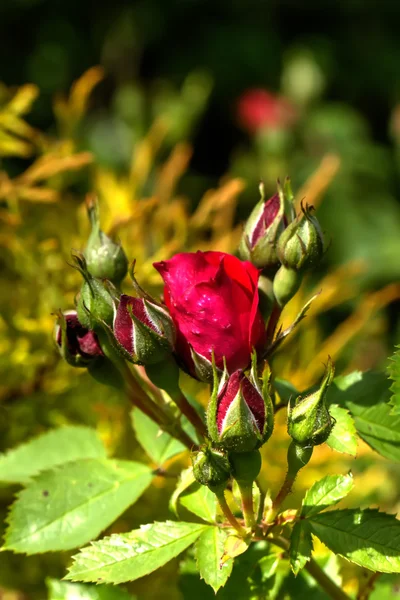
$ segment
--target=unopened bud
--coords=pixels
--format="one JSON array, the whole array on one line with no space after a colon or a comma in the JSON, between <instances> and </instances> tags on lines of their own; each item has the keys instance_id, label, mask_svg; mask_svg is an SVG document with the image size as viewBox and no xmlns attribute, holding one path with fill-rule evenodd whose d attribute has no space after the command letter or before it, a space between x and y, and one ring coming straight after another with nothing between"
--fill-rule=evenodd
<instances>
[{"instance_id":1,"label":"unopened bud","mask_svg":"<svg viewBox=\"0 0 400 600\"><path fill-rule=\"evenodd\" d=\"M220 381L218 373L214 370L214 386L208 409L207 418L208 431L213 442L221 448L234 452L250 452L258 448L268 440L272 432L273 426L273 409L267 380L261 389L257 375L253 372L256 367L256 359L254 354L251 378L246 377L241 369L229 376L225 370Z\"/></svg>"},{"instance_id":2,"label":"unopened bud","mask_svg":"<svg viewBox=\"0 0 400 600\"><path fill-rule=\"evenodd\" d=\"M261 199L255 207L246 223L239 249L240 258L244 260L248 260L259 268L268 268L273 267L278 264L278 260L276 252L276 245L278 238L284 227L283 223L284 205L282 194L276 194L266 201L264 197L264 186L262 182L260 185Z\"/></svg>"},{"instance_id":3,"label":"unopened bud","mask_svg":"<svg viewBox=\"0 0 400 600\"><path fill-rule=\"evenodd\" d=\"M277 244L277 254L280 261L286 268L299 272L303 272L315 268L318 264L322 257L324 252L324 246L323 235L319 223L316 218L312 215L313 207L306 205L306 207L302 206L302 214L297 217L284 231L281 235Z\"/></svg>"},{"instance_id":4,"label":"unopened bud","mask_svg":"<svg viewBox=\"0 0 400 600\"><path fill-rule=\"evenodd\" d=\"M138 298L122 295L120 299L114 322L114 334L118 343L128 354L133 362L148 365L159 363L172 353L175 339L175 328L167 309L145 298Z\"/></svg>"},{"instance_id":5,"label":"unopened bud","mask_svg":"<svg viewBox=\"0 0 400 600\"><path fill-rule=\"evenodd\" d=\"M326 397L327 391L334 377L334 366L329 356L325 374L319 389L315 392L305 397L299 397L293 402L290 401L288 407L288 432L296 444L300 446L314 446L319 445L325 442L330 434L335 422L331 416L325 401Z\"/></svg>"},{"instance_id":6,"label":"unopened bud","mask_svg":"<svg viewBox=\"0 0 400 600\"><path fill-rule=\"evenodd\" d=\"M123 249L120 243L115 242L103 232L100 228L98 205L96 200L90 198L87 203L88 213L92 228L84 253L86 260L88 272L93 276L100 279L107 279L118 287L127 274L128 264L127 258Z\"/></svg>"},{"instance_id":7,"label":"unopened bud","mask_svg":"<svg viewBox=\"0 0 400 600\"><path fill-rule=\"evenodd\" d=\"M70 310L63 313L59 313L54 332L54 339L61 355L70 365L77 367L86 367L97 359L103 355L97 336L95 333L82 326L80 322L76 311Z\"/></svg>"},{"instance_id":8,"label":"unopened bud","mask_svg":"<svg viewBox=\"0 0 400 600\"><path fill-rule=\"evenodd\" d=\"M208 486L211 489L225 485L229 479L231 474L231 466L228 457L222 450L218 450L210 447L205 447L192 455L193 473L196 480L200 484Z\"/></svg>"}]
</instances>

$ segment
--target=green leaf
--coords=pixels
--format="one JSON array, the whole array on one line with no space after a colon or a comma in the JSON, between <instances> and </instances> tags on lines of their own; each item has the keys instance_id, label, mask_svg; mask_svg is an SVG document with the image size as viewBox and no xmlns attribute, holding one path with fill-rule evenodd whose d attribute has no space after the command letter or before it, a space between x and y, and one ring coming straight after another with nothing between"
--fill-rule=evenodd
<instances>
[{"instance_id":1,"label":"green leaf","mask_svg":"<svg viewBox=\"0 0 400 600\"><path fill-rule=\"evenodd\" d=\"M116 584L135 580L154 571L178 555L195 541L208 526L201 524L168 521L163 523L159 522L143 526L139 529L126 534L114 535L92 543L92 545L84 548L78 554L73 557L74 562L70 569L66 579L77 581L112 583Z\"/></svg>"},{"instance_id":2,"label":"green leaf","mask_svg":"<svg viewBox=\"0 0 400 600\"><path fill-rule=\"evenodd\" d=\"M152 421L148 416L136 408L131 411L131 419L137 440L151 460L158 465L161 465L169 459L178 454L186 450L186 448L182 443L175 439L167 433L162 431L157 424Z\"/></svg>"},{"instance_id":3,"label":"green leaf","mask_svg":"<svg viewBox=\"0 0 400 600\"><path fill-rule=\"evenodd\" d=\"M215 522L216 518L217 502L216 495L206 486L196 483L191 486L189 491L180 496L180 503L188 510L205 521L211 522Z\"/></svg>"},{"instance_id":4,"label":"green leaf","mask_svg":"<svg viewBox=\"0 0 400 600\"><path fill-rule=\"evenodd\" d=\"M354 419L355 425L358 433L366 443L383 456L391 460L400 461L400 415L392 415L391 412L389 382L384 373L374 373L370 372L364 373L356 372L349 375L336 378L328 393L329 401L348 408Z\"/></svg>"},{"instance_id":5,"label":"green leaf","mask_svg":"<svg viewBox=\"0 0 400 600\"><path fill-rule=\"evenodd\" d=\"M82 545L96 537L132 504L136 501L150 483L153 475L150 468L143 464L127 461L87 459L63 465L55 470L43 472L24 490L20 492L8 516L9 525L6 533L4 549L29 554L71 549Z\"/></svg>"},{"instance_id":6,"label":"green leaf","mask_svg":"<svg viewBox=\"0 0 400 600\"><path fill-rule=\"evenodd\" d=\"M390 359L390 363L388 369L389 376L393 383L390 388L392 394L390 402L392 409L392 414L399 415L400 413L400 346L398 346L396 351Z\"/></svg>"},{"instance_id":7,"label":"green leaf","mask_svg":"<svg viewBox=\"0 0 400 600\"><path fill-rule=\"evenodd\" d=\"M49 592L48 600L134 600L134 597L126 591L120 588L114 586L102 585L93 585L73 583L51 579L47 579L46 584L48 588Z\"/></svg>"},{"instance_id":8,"label":"green leaf","mask_svg":"<svg viewBox=\"0 0 400 600\"><path fill-rule=\"evenodd\" d=\"M227 533L218 527L210 527L201 534L196 543L196 552L198 569L201 577L206 583L212 587L215 593L224 586L231 573L234 560L230 559L221 563L224 554L225 542L227 537Z\"/></svg>"},{"instance_id":9,"label":"green leaf","mask_svg":"<svg viewBox=\"0 0 400 600\"><path fill-rule=\"evenodd\" d=\"M313 516L308 520L313 534L317 536L331 551L367 569L390 573L396 573L400 571L400 522L393 516L370 509L364 511L359 509L331 511Z\"/></svg>"},{"instance_id":10,"label":"green leaf","mask_svg":"<svg viewBox=\"0 0 400 600\"><path fill-rule=\"evenodd\" d=\"M294 525L291 536L291 540L289 556L291 568L296 577L302 568L303 569L307 562L310 560L313 547L312 544L311 533L306 522L299 521Z\"/></svg>"},{"instance_id":11,"label":"green leaf","mask_svg":"<svg viewBox=\"0 0 400 600\"><path fill-rule=\"evenodd\" d=\"M396 575L390 574L386 574L384 575L380 575L377 580L372 581L372 585L373 589L368 596L368 600L400 600L400 577L397 573Z\"/></svg>"},{"instance_id":12,"label":"green leaf","mask_svg":"<svg viewBox=\"0 0 400 600\"><path fill-rule=\"evenodd\" d=\"M195 480L192 467L189 467L181 472L177 485L170 499L169 504L169 509L178 517L178 500L181 494L193 484Z\"/></svg>"},{"instance_id":13,"label":"green leaf","mask_svg":"<svg viewBox=\"0 0 400 600\"><path fill-rule=\"evenodd\" d=\"M351 415L346 409L335 404L330 406L329 412L336 422L326 442L332 449L342 453L346 453L356 457L357 450L357 438L355 424Z\"/></svg>"},{"instance_id":14,"label":"green leaf","mask_svg":"<svg viewBox=\"0 0 400 600\"><path fill-rule=\"evenodd\" d=\"M351 473L345 476L341 475L328 475L319 481L315 482L312 486L306 493L302 503L301 515L305 517L309 517L322 511L326 508L337 503L349 493L353 486L353 478Z\"/></svg>"},{"instance_id":15,"label":"green leaf","mask_svg":"<svg viewBox=\"0 0 400 600\"><path fill-rule=\"evenodd\" d=\"M31 478L40 472L71 461L86 458L106 458L106 450L94 430L83 426L66 426L48 432L0 456L0 482L27 484Z\"/></svg>"}]
</instances>

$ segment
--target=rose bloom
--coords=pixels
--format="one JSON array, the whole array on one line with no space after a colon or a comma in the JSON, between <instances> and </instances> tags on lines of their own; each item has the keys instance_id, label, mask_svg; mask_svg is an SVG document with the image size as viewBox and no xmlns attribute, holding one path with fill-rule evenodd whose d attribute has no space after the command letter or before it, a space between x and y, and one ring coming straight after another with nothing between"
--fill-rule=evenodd
<instances>
[{"instance_id":1,"label":"rose bloom","mask_svg":"<svg viewBox=\"0 0 400 600\"><path fill-rule=\"evenodd\" d=\"M201 357L211 361L213 351L217 367L222 368L224 356L230 373L249 365L253 348L260 349L265 342L265 327L259 308L258 284L259 272L251 263L222 252L201 252L195 253L183 253L175 255L172 259L153 264L165 281L164 300L177 329L176 352L178 358L192 375L197 376L191 352L191 348Z\"/></svg>"},{"instance_id":2,"label":"rose bloom","mask_svg":"<svg viewBox=\"0 0 400 600\"><path fill-rule=\"evenodd\" d=\"M295 108L286 98L275 95L263 89L248 89L239 99L237 106L237 114L240 125L245 129L251 133L255 133L261 129L284 129L292 126L297 119L297 112Z\"/></svg>"}]
</instances>

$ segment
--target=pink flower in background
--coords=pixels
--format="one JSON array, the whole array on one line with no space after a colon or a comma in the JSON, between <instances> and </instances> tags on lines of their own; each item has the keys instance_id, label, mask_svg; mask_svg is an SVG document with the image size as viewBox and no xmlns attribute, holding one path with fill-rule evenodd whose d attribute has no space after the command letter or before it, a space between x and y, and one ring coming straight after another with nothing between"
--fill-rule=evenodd
<instances>
[{"instance_id":1,"label":"pink flower in background","mask_svg":"<svg viewBox=\"0 0 400 600\"><path fill-rule=\"evenodd\" d=\"M243 93L238 102L237 107L237 115L239 123L242 127L251 133L255 133L261 129L284 129L293 125L296 121L298 117L297 110L286 98L272 94L272 93L260 88L250 89Z\"/></svg>"}]
</instances>

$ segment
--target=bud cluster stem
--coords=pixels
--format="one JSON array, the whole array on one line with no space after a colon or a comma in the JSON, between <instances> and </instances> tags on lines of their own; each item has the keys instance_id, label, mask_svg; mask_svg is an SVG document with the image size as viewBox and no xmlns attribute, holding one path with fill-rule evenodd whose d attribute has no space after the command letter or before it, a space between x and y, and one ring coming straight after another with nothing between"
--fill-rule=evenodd
<instances>
[{"instance_id":1,"label":"bud cluster stem","mask_svg":"<svg viewBox=\"0 0 400 600\"><path fill-rule=\"evenodd\" d=\"M236 518L233 514L227 503L225 496L225 491L216 491L215 493L222 512L229 522L235 529L241 537L245 537L247 534L246 530L242 527Z\"/></svg>"},{"instance_id":2,"label":"bud cluster stem","mask_svg":"<svg viewBox=\"0 0 400 600\"><path fill-rule=\"evenodd\" d=\"M190 450L195 450L196 446L186 432L173 419L171 415L168 415L163 407L155 403L143 388L127 365L125 361L120 358L111 346L108 341L107 335L103 332L99 331L99 336L102 348L105 354L114 364L121 373L127 386L128 396L131 403L144 413L165 431L177 439Z\"/></svg>"}]
</instances>

